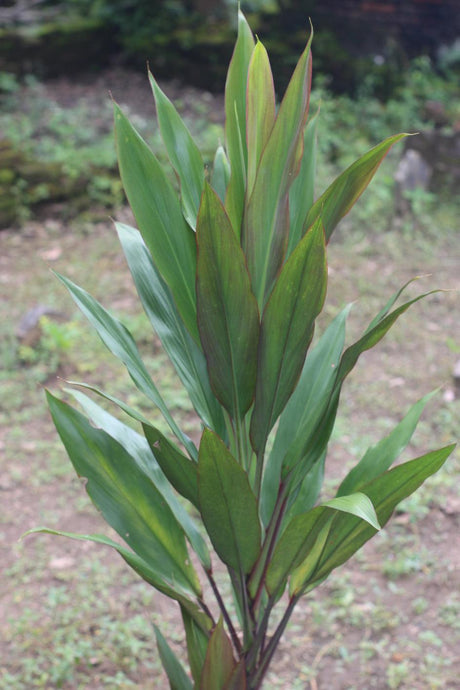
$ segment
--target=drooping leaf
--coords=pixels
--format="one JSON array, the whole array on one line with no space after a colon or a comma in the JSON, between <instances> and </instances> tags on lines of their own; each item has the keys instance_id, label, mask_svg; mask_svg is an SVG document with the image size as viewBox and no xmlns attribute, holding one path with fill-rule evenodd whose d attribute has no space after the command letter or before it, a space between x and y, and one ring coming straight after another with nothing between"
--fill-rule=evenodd
<instances>
[{"instance_id":1,"label":"drooping leaf","mask_svg":"<svg viewBox=\"0 0 460 690\"><path fill-rule=\"evenodd\" d=\"M195 521L178 499L171 487L172 482L168 476L162 469L162 463L157 461L161 454L157 448L151 450L147 441L143 436L130 427L126 425L102 408L87 396L79 391L67 389L79 403L88 416L97 427L102 429L124 447L141 470L150 478L154 485L162 495L181 526L194 550L205 568L210 566L210 556L207 546ZM161 434L157 432L166 442L173 452L176 448L171 442L167 442ZM195 489L196 487L196 463L195 466ZM155 430L147 424L153 434ZM181 453L177 448L177 453Z\"/></svg>"},{"instance_id":2,"label":"drooping leaf","mask_svg":"<svg viewBox=\"0 0 460 690\"><path fill-rule=\"evenodd\" d=\"M439 470L455 447L454 444L444 448L430 452L420 457L400 465L386 472L362 487L361 491L369 497L375 509L379 524L384 527L398 503L411 494L430 476ZM346 561L370 539L376 532L374 527L354 515L348 514L335 518L328 531L327 538L315 567L305 576L300 565L299 571L293 573L290 584L290 594L293 595L311 589L326 577L334 569Z\"/></svg>"},{"instance_id":3,"label":"drooping leaf","mask_svg":"<svg viewBox=\"0 0 460 690\"><path fill-rule=\"evenodd\" d=\"M149 71L149 77L155 100L157 115L162 137L170 160L179 178L182 206L184 216L191 228L195 229L197 215L204 183L204 164L201 154L185 124L174 106L161 89L151 73Z\"/></svg>"},{"instance_id":4,"label":"drooping leaf","mask_svg":"<svg viewBox=\"0 0 460 690\"><path fill-rule=\"evenodd\" d=\"M167 478L178 492L192 503L195 507L199 508L198 498L197 465L189 459L175 446L156 428L148 424L143 424L143 428L146 439L159 464Z\"/></svg>"},{"instance_id":5,"label":"drooping leaf","mask_svg":"<svg viewBox=\"0 0 460 690\"><path fill-rule=\"evenodd\" d=\"M355 516L360 520L373 526L374 532L380 528L372 503L364 493L356 493L349 496L345 496L340 499L334 499L312 510L294 517L288 525L277 545L267 571L266 585L270 594L275 594L292 572L307 558L309 568L316 565L313 560L319 558L334 519L341 519L336 513L344 513ZM313 548L318 541L321 543L321 549L317 548L312 552Z\"/></svg>"},{"instance_id":6,"label":"drooping leaf","mask_svg":"<svg viewBox=\"0 0 460 690\"><path fill-rule=\"evenodd\" d=\"M374 507L372 503L366 494L360 492L356 492L348 495L341 495L323 503L322 505L360 518L376 529L377 531L381 529Z\"/></svg>"},{"instance_id":7,"label":"drooping leaf","mask_svg":"<svg viewBox=\"0 0 460 690\"><path fill-rule=\"evenodd\" d=\"M325 298L327 281L327 270L323 228L319 220L302 240L284 266L268 301L263 314L260 333L255 401L251 424L251 441L256 452L264 447L269 433L292 393L300 375L313 334L315 319L320 312Z\"/></svg>"},{"instance_id":8,"label":"drooping leaf","mask_svg":"<svg viewBox=\"0 0 460 690\"><path fill-rule=\"evenodd\" d=\"M342 482L337 492L337 496L345 495L359 490L364 485L387 470L398 457L410 441L425 406L437 391L433 391L414 404L401 422L384 438L368 449L362 459L355 465Z\"/></svg>"},{"instance_id":9,"label":"drooping leaf","mask_svg":"<svg viewBox=\"0 0 460 690\"><path fill-rule=\"evenodd\" d=\"M209 618L198 606L195 602L187 598L179 585L172 586L165 584L163 580L159 578L158 573L135 553L131 551L124 546L103 535L93 534L78 534L41 527L37 527L26 532L23 536L27 536L31 534L47 534L69 538L81 541L87 541L108 546L116 550L129 566L142 578L149 584L157 589L162 593L176 601L180 604L182 608L186 609L197 625L204 631L209 629L211 622Z\"/></svg>"},{"instance_id":10,"label":"drooping leaf","mask_svg":"<svg viewBox=\"0 0 460 690\"><path fill-rule=\"evenodd\" d=\"M193 338L198 342L196 318L195 280L196 266L196 247L194 233L183 217L181 206L176 194L157 159L120 109L115 104L115 134L120 173L126 194L144 240L161 275L170 289L180 315Z\"/></svg>"},{"instance_id":11,"label":"drooping leaf","mask_svg":"<svg viewBox=\"0 0 460 690\"><path fill-rule=\"evenodd\" d=\"M226 194L231 172L230 165L223 147L219 144L214 158L212 174L212 186L223 203L225 203Z\"/></svg>"},{"instance_id":12,"label":"drooping leaf","mask_svg":"<svg viewBox=\"0 0 460 690\"><path fill-rule=\"evenodd\" d=\"M210 636L210 630L206 632L198 625L188 611L184 607L180 607L185 631L187 647L188 658L194 682L197 688L199 686L204 664Z\"/></svg>"},{"instance_id":13,"label":"drooping leaf","mask_svg":"<svg viewBox=\"0 0 460 690\"><path fill-rule=\"evenodd\" d=\"M288 86L259 164L252 194L247 201L243 232L243 242L252 284L260 309L262 309L269 295L277 274L282 266L288 242L289 219L288 196L290 187L298 171L303 147L303 133L308 111L311 81L311 37L299 60Z\"/></svg>"},{"instance_id":14,"label":"drooping leaf","mask_svg":"<svg viewBox=\"0 0 460 690\"><path fill-rule=\"evenodd\" d=\"M172 589L181 588L185 595L201 595L201 588L197 575L189 560L183 531L165 500L146 473L139 467L123 446L102 430L93 428L86 418L68 405L47 393L48 403L55 425L77 474L86 479L86 491L105 519L133 550L157 575L157 579Z\"/></svg>"},{"instance_id":15,"label":"drooping leaf","mask_svg":"<svg viewBox=\"0 0 460 690\"><path fill-rule=\"evenodd\" d=\"M309 228L320 215L325 228L326 240L328 241L341 218L347 214L369 184L382 161L394 144L408 135L403 133L388 138L369 151L357 160L338 177L319 198L312 207L305 223L305 228Z\"/></svg>"},{"instance_id":16,"label":"drooping leaf","mask_svg":"<svg viewBox=\"0 0 460 690\"><path fill-rule=\"evenodd\" d=\"M257 305L251 290L243 253L220 201L215 192L206 184L198 217L197 232L198 255L197 270L197 303L199 332L207 363L211 386L217 398L234 419L242 418L250 407L254 397L259 320Z\"/></svg>"},{"instance_id":17,"label":"drooping leaf","mask_svg":"<svg viewBox=\"0 0 460 690\"><path fill-rule=\"evenodd\" d=\"M287 256L291 254L300 241L305 230L304 226L307 215L314 202L314 192L316 165L316 134L318 118L318 113L308 122L304 132L304 142L302 158L299 172L292 184L289 193L290 226Z\"/></svg>"},{"instance_id":18,"label":"drooping leaf","mask_svg":"<svg viewBox=\"0 0 460 690\"><path fill-rule=\"evenodd\" d=\"M85 291L67 278L56 273L58 277L68 289L74 301L95 329L105 345L126 367L137 388L147 396L159 409L175 435L190 451L193 456L193 444L181 431L174 420L149 374L141 358L136 345L130 333L122 323L111 315L101 304Z\"/></svg>"},{"instance_id":19,"label":"drooping leaf","mask_svg":"<svg viewBox=\"0 0 460 690\"><path fill-rule=\"evenodd\" d=\"M168 678L170 690L193 690L193 686L191 682L183 668L181 663L165 639L156 625L154 625L155 634L157 643L158 650L162 664Z\"/></svg>"},{"instance_id":20,"label":"drooping leaf","mask_svg":"<svg viewBox=\"0 0 460 690\"><path fill-rule=\"evenodd\" d=\"M232 645L224 630L222 618L220 619L211 635L208 646L200 684L200 690L225 690L227 684L231 677L236 665L233 655Z\"/></svg>"},{"instance_id":21,"label":"drooping leaf","mask_svg":"<svg viewBox=\"0 0 460 690\"><path fill-rule=\"evenodd\" d=\"M122 247L144 309L154 329L173 364L177 373L188 393L194 407L203 422L222 436L225 434L225 426L221 408L211 390L204 354L198 344L191 338L180 317L170 291L161 277L139 232L135 229L117 222L116 227Z\"/></svg>"},{"instance_id":22,"label":"drooping leaf","mask_svg":"<svg viewBox=\"0 0 460 690\"><path fill-rule=\"evenodd\" d=\"M261 539L261 532L256 499L250 486L247 474L234 458L221 440L212 432L205 429L200 443L198 469L198 485L200 508L205 527L216 551L223 562L238 572L249 573L259 554Z\"/></svg>"},{"instance_id":23,"label":"drooping leaf","mask_svg":"<svg viewBox=\"0 0 460 690\"><path fill-rule=\"evenodd\" d=\"M247 193L248 199L252 192L260 159L274 124L276 108L273 78L267 52L262 43L258 41L253 51L248 70L247 100L246 109L246 136L248 156L247 181Z\"/></svg>"},{"instance_id":24,"label":"drooping leaf","mask_svg":"<svg viewBox=\"0 0 460 690\"><path fill-rule=\"evenodd\" d=\"M225 207L233 228L238 238L240 237L245 194L245 187L247 164L246 133L246 101L247 79L249 64L254 47L254 37L242 12L238 10L238 36L228 71L225 88L225 138L227 155L230 164L231 172L225 203Z\"/></svg>"},{"instance_id":25,"label":"drooping leaf","mask_svg":"<svg viewBox=\"0 0 460 690\"><path fill-rule=\"evenodd\" d=\"M308 353L297 385L280 418L273 446L264 473L261 496L261 513L264 524L268 523L274 507L280 481L282 461L291 445L301 438L305 439L313 432L328 404L345 339L345 322L350 309L350 304L333 320L316 344Z\"/></svg>"}]
</instances>

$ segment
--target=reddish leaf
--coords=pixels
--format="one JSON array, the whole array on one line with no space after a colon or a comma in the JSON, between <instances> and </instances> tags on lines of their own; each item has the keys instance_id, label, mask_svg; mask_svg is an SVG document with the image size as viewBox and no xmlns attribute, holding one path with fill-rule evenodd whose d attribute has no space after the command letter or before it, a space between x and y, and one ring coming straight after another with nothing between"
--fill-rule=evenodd
<instances>
[{"instance_id":1,"label":"reddish leaf","mask_svg":"<svg viewBox=\"0 0 460 690\"><path fill-rule=\"evenodd\" d=\"M356 161L334 181L312 207L308 215L305 225L307 229L320 215L323 222L327 241L342 217L347 214L369 184L382 161L392 146L406 136L406 134L399 134L388 138L372 149Z\"/></svg>"},{"instance_id":2,"label":"reddish leaf","mask_svg":"<svg viewBox=\"0 0 460 690\"><path fill-rule=\"evenodd\" d=\"M249 573L260 553L261 533L256 498L250 486L247 474L231 454L219 437L206 428L200 444L198 466L198 485L200 509L205 526L216 552L224 563L240 573Z\"/></svg>"},{"instance_id":3,"label":"reddish leaf","mask_svg":"<svg viewBox=\"0 0 460 690\"><path fill-rule=\"evenodd\" d=\"M261 156L273 127L275 119L275 96L273 78L267 52L262 43L258 42L253 52L249 67L248 78L246 118L246 131L248 158L247 183L247 189L246 193L249 199L253 188L257 171Z\"/></svg>"},{"instance_id":4,"label":"reddish leaf","mask_svg":"<svg viewBox=\"0 0 460 690\"><path fill-rule=\"evenodd\" d=\"M249 278L243 253L220 200L215 192L206 184L199 213L197 227L198 258L197 269L197 305L199 333L206 358L211 386L217 398L234 419L243 417L252 403L255 387L257 348L259 328L259 317L256 301L251 291Z\"/></svg>"},{"instance_id":5,"label":"reddish leaf","mask_svg":"<svg viewBox=\"0 0 460 690\"><path fill-rule=\"evenodd\" d=\"M262 154L257 172L253 193L247 203L243 232L243 240L253 287L260 309L264 305L284 258L288 237L289 221L288 198L289 188L298 172L303 146L303 133L308 111L311 81L311 64L310 39L297 65L285 94L269 138Z\"/></svg>"},{"instance_id":6,"label":"reddish leaf","mask_svg":"<svg viewBox=\"0 0 460 690\"><path fill-rule=\"evenodd\" d=\"M320 311L326 294L327 272L324 238L322 223L318 221L296 248L284 266L265 309L261 325L255 403L251 423L251 438L255 451L260 450L264 445L272 427L288 400L299 378L313 333L315 319Z\"/></svg>"},{"instance_id":7,"label":"reddish leaf","mask_svg":"<svg viewBox=\"0 0 460 690\"><path fill-rule=\"evenodd\" d=\"M200 690L225 690L230 679L236 667L236 663L234 659L232 645L224 630L222 619L220 619L211 635L208 646L200 684Z\"/></svg>"}]
</instances>

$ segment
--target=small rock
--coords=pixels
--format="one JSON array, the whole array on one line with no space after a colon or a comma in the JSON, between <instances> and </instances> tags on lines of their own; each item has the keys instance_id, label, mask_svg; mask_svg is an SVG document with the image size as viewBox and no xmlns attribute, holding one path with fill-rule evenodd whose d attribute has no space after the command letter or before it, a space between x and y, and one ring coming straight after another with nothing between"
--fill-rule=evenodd
<instances>
[{"instance_id":1,"label":"small rock","mask_svg":"<svg viewBox=\"0 0 460 690\"><path fill-rule=\"evenodd\" d=\"M396 190L396 208L399 214L403 215L410 211L411 205L406 193L418 189L427 190L432 176L432 169L420 153L413 149L407 149L401 159L395 174Z\"/></svg>"},{"instance_id":2,"label":"small rock","mask_svg":"<svg viewBox=\"0 0 460 690\"><path fill-rule=\"evenodd\" d=\"M449 388L444 391L443 398L443 400L448 403L449 403L453 402L456 398L455 392L453 389Z\"/></svg>"},{"instance_id":3,"label":"small rock","mask_svg":"<svg viewBox=\"0 0 460 690\"><path fill-rule=\"evenodd\" d=\"M427 100L424 106L424 115L427 119L432 121L437 127L441 127L445 126L449 124L449 118L446 112L445 106L442 102L434 100Z\"/></svg>"},{"instance_id":4,"label":"small rock","mask_svg":"<svg viewBox=\"0 0 460 690\"><path fill-rule=\"evenodd\" d=\"M73 568L75 564L75 559L69 556L65 556L59 557L54 558L49 561L49 565L50 569L57 570L63 570Z\"/></svg>"},{"instance_id":5,"label":"small rock","mask_svg":"<svg viewBox=\"0 0 460 690\"><path fill-rule=\"evenodd\" d=\"M54 247L50 249L40 253L41 258L46 261L54 261L58 259L61 255L63 250L59 247Z\"/></svg>"},{"instance_id":6,"label":"small rock","mask_svg":"<svg viewBox=\"0 0 460 690\"><path fill-rule=\"evenodd\" d=\"M56 310L44 304L39 304L27 311L20 321L16 330L16 338L20 341L22 345L32 346L40 340L41 333L40 326L40 319L44 316L63 317L63 314Z\"/></svg>"},{"instance_id":7,"label":"small rock","mask_svg":"<svg viewBox=\"0 0 460 690\"><path fill-rule=\"evenodd\" d=\"M445 500L443 505L441 509L445 514L450 515L456 515L460 514L460 497L454 496L448 496Z\"/></svg>"},{"instance_id":8,"label":"small rock","mask_svg":"<svg viewBox=\"0 0 460 690\"><path fill-rule=\"evenodd\" d=\"M452 376L453 376L454 384L458 387L460 387L460 360L457 360L457 361L454 366Z\"/></svg>"},{"instance_id":9,"label":"small rock","mask_svg":"<svg viewBox=\"0 0 460 690\"><path fill-rule=\"evenodd\" d=\"M392 378L389 382L389 386L390 388L399 387L405 385L405 379L401 377L394 377L396 378Z\"/></svg>"}]
</instances>

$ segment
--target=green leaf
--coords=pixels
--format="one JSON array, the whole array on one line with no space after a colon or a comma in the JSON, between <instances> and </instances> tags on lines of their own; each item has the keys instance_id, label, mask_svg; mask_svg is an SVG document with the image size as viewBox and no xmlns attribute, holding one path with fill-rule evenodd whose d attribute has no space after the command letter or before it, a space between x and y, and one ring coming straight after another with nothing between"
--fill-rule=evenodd
<instances>
[{"instance_id":1,"label":"green leaf","mask_svg":"<svg viewBox=\"0 0 460 690\"><path fill-rule=\"evenodd\" d=\"M223 203L225 202L226 194L230 176L230 165L223 147L219 144L214 158L212 174L212 186Z\"/></svg>"},{"instance_id":2,"label":"green leaf","mask_svg":"<svg viewBox=\"0 0 460 690\"><path fill-rule=\"evenodd\" d=\"M198 625L188 611L184 607L180 607L185 631L189 664L191 669L193 680L197 688L199 686L209 641L210 631L204 632L202 628Z\"/></svg>"},{"instance_id":3,"label":"green leaf","mask_svg":"<svg viewBox=\"0 0 460 690\"><path fill-rule=\"evenodd\" d=\"M198 493L197 470L197 464L190 460L156 428L149 424L143 424L144 434L151 449L164 473L173 486L179 493L190 501L195 507L199 508Z\"/></svg>"},{"instance_id":4,"label":"green leaf","mask_svg":"<svg viewBox=\"0 0 460 690\"><path fill-rule=\"evenodd\" d=\"M345 339L345 324L351 305L348 305L331 323L313 348L308 352L298 384L280 417L272 451L264 472L261 496L261 511L263 522L266 526L273 510L280 482L282 461L291 445L309 438L327 408Z\"/></svg>"},{"instance_id":5,"label":"green leaf","mask_svg":"<svg viewBox=\"0 0 460 690\"><path fill-rule=\"evenodd\" d=\"M326 508L319 506L306 513L299 515L292 519L277 545L267 571L266 586L270 596L276 596L278 592L283 590L287 579L292 571L308 558L310 563L314 566L319 558L333 520L333 509Z\"/></svg>"},{"instance_id":6,"label":"green leaf","mask_svg":"<svg viewBox=\"0 0 460 690\"><path fill-rule=\"evenodd\" d=\"M233 228L239 239L240 236L244 203L247 161L246 138L246 96L247 78L250 59L254 48L254 39L250 28L242 12L238 9L238 36L228 71L225 88L225 136L227 155L230 163L231 175L226 197L225 206Z\"/></svg>"},{"instance_id":7,"label":"green leaf","mask_svg":"<svg viewBox=\"0 0 460 690\"><path fill-rule=\"evenodd\" d=\"M101 339L106 346L126 367L137 388L147 396L159 409L173 432L180 442L184 444L193 456L194 451L193 443L182 432L176 424L151 378L140 356L136 345L130 333L122 323L111 315L101 304L85 291L67 278L56 273L56 275L68 289L74 301L98 333Z\"/></svg>"},{"instance_id":8,"label":"green leaf","mask_svg":"<svg viewBox=\"0 0 460 690\"><path fill-rule=\"evenodd\" d=\"M129 416L133 419L141 423L149 423L148 419L139 411L128 405L122 400L105 392L101 389L88 383L70 380L66 380L67 384L88 390L115 404ZM65 388L66 391L77 397L77 391L69 388ZM86 400L90 400L87 396L83 396Z\"/></svg>"},{"instance_id":9,"label":"green leaf","mask_svg":"<svg viewBox=\"0 0 460 690\"><path fill-rule=\"evenodd\" d=\"M259 40L254 49L249 65L248 74L246 116L246 136L248 156L247 181L247 189L246 193L249 199L252 192L261 156L274 124L276 111L274 84L267 51Z\"/></svg>"},{"instance_id":10,"label":"green leaf","mask_svg":"<svg viewBox=\"0 0 460 690\"><path fill-rule=\"evenodd\" d=\"M368 482L387 470L398 457L410 441L425 406L437 391L433 391L414 404L401 422L394 428L390 434L368 449L363 457L348 474L342 482L337 492L338 497L358 490Z\"/></svg>"},{"instance_id":11,"label":"green leaf","mask_svg":"<svg viewBox=\"0 0 460 690\"><path fill-rule=\"evenodd\" d=\"M208 367L209 377L213 391L218 399L234 419L242 418L252 403L255 386L259 319L257 305L251 290L243 253L220 201L215 192L206 184L199 213L197 228L198 260L197 267L197 303L199 332Z\"/></svg>"},{"instance_id":12,"label":"green leaf","mask_svg":"<svg viewBox=\"0 0 460 690\"><path fill-rule=\"evenodd\" d=\"M173 590L180 588L185 595L201 595L199 580L189 560L183 531L166 502L149 477L136 463L126 449L104 431L91 426L86 418L74 409L47 393L48 404L56 427L77 474L87 479L86 488L88 494L105 519L143 561L157 574L157 578Z\"/></svg>"},{"instance_id":13,"label":"green leaf","mask_svg":"<svg viewBox=\"0 0 460 690\"><path fill-rule=\"evenodd\" d=\"M212 432L205 429L200 443L198 466L198 486L201 514L208 534L217 553L223 562L238 572L249 573L259 555L261 538L261 532L256 499L249 484L248 476L231 454L222 441Z\"/></svg>"},{"instance_id":14,"label":"green leaf","mask_svg":"<svg viewBox=\"0 0 460 690\"><path fill-rule=\"evenodd\" d=\"M154 627L158 650L163 667L169 680L170 690L193 690L193 685L185 672L181 664L156 625Z\"/></svg>"},{"instance_id":15,"label":"green leaf","mask_svg":"<svg viewBox=\"0 0 460 690\"><path fill-rule=\"evenodd\" d=\"M222 619L220 619L211 635L209 642L199 690L225 690L235 668L236 664L233 655L233 649L230 641L224 630Z\"/></svg>"},{"instance_id":16,"label":"green leaf","mask_svg":"<svg viewBox=\"0 0 460 690\"><path fill-rule=\"evenodd\" d=\"M318 118L318 112L308 123L304 131L304 144L302 158L299 173L292 183L289 194L290 228L287 255L288 257L300 241L305 230L304 226L307 215L314 202L314 192L316 165L316 134Z\"/></svg>"},{"instance_id":17,"label":"green leaf","mask_svg":"<svg viewBox=\"0 0 460 690\"><path fill-rule=\"evenodd\" d=\"M194 233L183 217L180 203L172 186L155 156L118 107L115 104L115 135L121 179L129 202L145 242L161 275L170 289L181 317L193 338L198 342L196 322L195 279L196 269L196 247Z\"/></svg>"},{"instance_id":18,"label":"green leaf","mask_svg":"<svg viewBox=\"0 0 460 690\"><path fill-rule=\"evenodd\" d=\"M178 499L171 487L170 481L158 460L159 454L156 449L151 449L147 441L144 437L109 413L80 391L65 389L77 400L93 423L99 428L101 428L125 448L140 469L147 475L164 498L183 529L189 541L206 569L210 564L210 555L206 544L196 523ZM171 443L167 442L174 450L175 446ZM196 483L196 463L195 466L195 485ZM177 453L181 452L177 448Z\"/></svg>"},{"instance_id":19,"label":"green leaf","mask_svg":"<svg viewBox=\"0 0 460 690\"><path fill-rule=\"evenodd\" d=\"M182 119L174 106L161 89L149 71L149 77L155 100L157 115L162 137L170 160L179 178L180 184L183 213L191 228L195 229L197 215L204 183L204 165L201 154Z\"/></svg>"},{"instance_id":20,"label":"green leaf","mask_svg":"<svg viewBox=\"0 0 460 690\"><path fill-rule=\"evenodd\" d=\"M119 554L132 569L149 584L154 587L167 596L179 602L181 606L186 609L196 623L204 630L208 630L211 622L209 618L201 611L195 603L187 598L179 586L172 587L167 585L158 577L158 573L153 569L135 553L131 551L124 546L103 535L93 534L78 534L55 530L43 527L38 527L28 531L22 536L27 536L31 534L48 534L56 536L61 536L81 541L87 541L108 546L116 550Z\"/></svg>"},{"instance_id":21,"label":"green leaf","mask_svg":"<svg viewBox=\"0 0 460 690\"><path fill-rule=\"evenodd\" d=\"M320 215L323 222L327 241L330 239L333 231L342 217L346 215L364 191L373 177L382 161L394 144L408 135L403 133L388 138L373 148L347 168L328 188L315 203L310 210L305 223L305 228L309 227Z\"/></svg>"},{"instance_id":22,"label":"green leaf","mask_svg":"<svg viewBox=\"0 0 460 690\"><path fill-rule=\"evenodd\" d=\"M252 194L247 203L244 221L243 242L252 284L260 309L262 309L270 293L274 282L283 262L288 242L289 219L288 196L290 187L298 171L303 147L303 133L308 111L311 81L311 37L297 65L286 91L268 140L261 157Z\"/></svg>"},{"instance_id":23,"label":"green leaf","mask_svg":"<svg viewBox=\"0 0 460 690\"><path fill-rule=\"evenodd\" d=\"M329 534L335 513L346 513L354 516L372 526L376 531L380 528L377 517L372 503L364 493L356 493L351 495L333 499L312 510L294 517L288 525L277 545L267 572L266 584L270 594L275 594L285 581L289 574L299 567L302 562L307 558L309 574L315 558L319 559ZM305 573L306 563L301 572ZM318 546L318 540L321 545L321 550ZM312 551L316 543L317 547ZM335 519L340 519L337 515Z\"/></svg>"},{"instance_id":24,"label":"green leaf","mask_svg":"<svg viewBox=\"0 0 460 690\"><path fill-rule=\"evenodd\" d=\"M340 496L323 503L322 505L339 511L353 515L362 519L375 528L377 531L381 529L374 507L368 496L363 493L356 492L352 494Z\"/></svg>"},{"instance_id":25,"label":"green leaf","mask_svg":"<svg viewBox=\"0 0 460 690\"><path fill-rule=\"evenodd\" d=\"M272 292L263 314L260 333L255 401L251 424L251 440L256 453L264 447L269 433L292 393L298 381L313 334L315 319L320 312L325 298L327 281L327 270L323 228L319 220L302 240L284 266Z\"/></svg>"},{"instance_id":26,"label":"green leaf","mask_svg":"<svg viewBox=\"0 0 460 690\"><path fill-rule=\"evenodd\" d=\"M190 336L179 315L170 291L154 264L139 232L135 229L117 222L116 226L121 244L144 309L154 329L173 364L177 373L188 393L193 406L204 423L223 437L225 433L225 425L221 408L211 390L205 357L201 349Z\"/></svg>"},{"instance_id":27,"label":"green leaf","mask_svg":"<svg viewBox=\"0 0 460 690\"><path fill-rule=\"evenodd\" d=\"M299 514L310 510L315 506L321 491L324 479L325 463L327 455L326 449L320 458L316 461L299 486L297 490L292 493L287 503L287 511L283 523L287 523L294 517Z\"/></svg>"},{"instance_id":28,"label":"green leaf","mask_svg":"<svg viewBox=\"0 0 460 690\"><path fill-rule=\"evenodd\" d=\"M398 466L378 477L361 488L362 492L368 496L374 506L379 524L384 527L398 503L411 494L430 476L439 470L455 447L455 444L431 452ZM294 572L290 586L291 596L311 589L325 579L331 571L346 561L376 533L375 528L354 515L349 514L335 519L328 533L326 541L314 569L310 572L307 578L300 577Z\"/></svg>"},{"instance_id":29,"label":"green leaf","mask_svg":"<svg viewBox=\"0 0 460 690\"><path fill-rule=\"evenodd\" d=\"M283 481L288 486L290 499L287 506L290 508L292 499L296 496L297 489L302 483L309 472L314 468L316 463L321 461L322 456L327 450L328 445L335 423L338 408L340 391L333 390L329 403L322 412L322 416L316 428L312 429L308 432L308 440L303 443L301 439L296 439L296 444L289 450L284 459L281 475ZM297 463L291 465L287 464L292 461L296 454L299 459Z\"/></svg>"},{"instance_id":30,"label":"green leaf","mask_svg":"<svg viewBox=\"0 0 460 690\"><path fill-rule=\"evenodd\" d=\"M411 279L408 281L392 295L385 305L377 314L372 320L364 333L366 334L379 324L387 315L390 311L403 292L410 284L419 279L418 277Z\"/></svg>"},{"instance_id":31,"label":"green leaf","mask_svg":"<svg viewBox=\"0 0 460 690\"><path fill-rule=\"evenodd\" d=\"M413 304L433 292L429 292L419 296L407 302L384 317L371 330L367 329L363 336L356 342L344 351L339 364L336 370L334 384L327 407L313 432L310 430L306 438L297 437L289 449L283 461L282 478L286 479L289 475L290 488L294 489L303 479L315 462L319 459L326 448L334 426L342 385L345 379L355 366L361 354L375 346L384 336L402 313L403 313Z\"/></svg>"},{"instance_id":32,"label":"green leaf","mask_svg":"<svg viewBox=\"0 0 460 690\"><path fill-rule=\"evenodd\" d=\"M388 314L383 318L373 327L367 329L362 337L354 344L345 350L338 369L336 387L337 387L354 367L360 355L363 352L372 348L382 339L399 317L411 306L420 300L440 290L434 290L429 292L422 294L415 298L410 300Z\"/></svg>"}]
</instances>

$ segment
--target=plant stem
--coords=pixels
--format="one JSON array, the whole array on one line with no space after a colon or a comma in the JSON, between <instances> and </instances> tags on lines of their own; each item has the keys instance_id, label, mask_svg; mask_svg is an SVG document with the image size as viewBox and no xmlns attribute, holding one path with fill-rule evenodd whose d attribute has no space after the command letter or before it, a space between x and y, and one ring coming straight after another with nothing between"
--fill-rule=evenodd
<instances>
[{"instance_id":1,"label":"plant stem","mask_svg":"<svg viewBox=\"0 0 460 690\"><path fill-rule=\"evenodd\" d=\"M221 612L227 626L234 645L236 651L239 657L241 657L243 653L242 646L232 622L220 593L211 572L207 570L205 571L217 601Z\"/></svg>"},{"instance_id":2,"label":"plant stem","mask_svg":"<svg viewBox=\"0 0 460 690\"><path fill-rule=\"evenodd\" d=\"M233 589L237 600L241 616L241 623L243 630L243 647L245 650L251 647L252 643L254 623L248 601L247 584L244 574L237 572L229 567L228 570L231 580Z\"/></svg>"},{"instance_id":3,"label":"plant stem","mask_svg":"<svg viewBox=\"0 0 460 690\"><path fill-rule=\"evenodd\" d=\"M250 672L256 665L257 661L257 657L260 651L263 651L263 647L267 628L272 609L276 600L272 596L268 601L262 618L259 624L247 657L247 668Z\"/></svg>"},{"instance_id":4,"label":"plant stem","mask_svg":"<svg viewBox=\"0 0 460 690\"><path fill-rule=\"evenodd\" d=\"M249 680L248 690L258 690L261 686L262 681L278 645L282 635L292 614L295 606L301 596L294 596L291 599L282 618L269 642L267 646L263 651L260 664L253 678Z\"/></svg>"},{"instance_id":5,"label":"plant stem","mask_svg":"<svg viewBox=\"0 0 460 690\"><path fill-rule=\"evenodd\" d=\"M209 618L211 621L213 626L217 625L216 624L213 616L212 613L203 599L198 599L198 602L204 612Z\"/></svg>"},{"instance_id":6,"label":"plant stem","mask_svg":"<svg viewBox=\"0 0 460 690\"><path fill-rule=\"evenodd\" d=\"M286 488L284 484L280 484L277 500L269 524L267 528L266 535L260 556L251 576L251 591L254 592L253 597L252 606L253 610L256 608L264 585L265 576L276 542L282 522L287 501Z\"/></svg>"}]
</instances>

